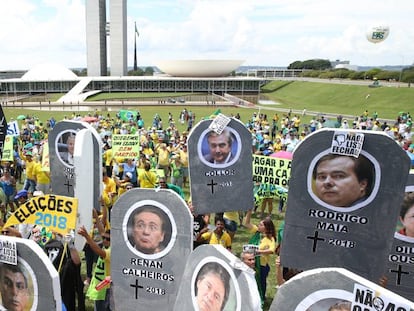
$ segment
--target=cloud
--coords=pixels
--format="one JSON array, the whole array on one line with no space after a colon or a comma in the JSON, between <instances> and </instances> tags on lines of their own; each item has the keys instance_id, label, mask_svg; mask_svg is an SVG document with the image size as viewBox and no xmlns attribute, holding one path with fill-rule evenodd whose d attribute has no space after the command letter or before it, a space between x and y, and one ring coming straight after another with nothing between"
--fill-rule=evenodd
<instances>
[{"instance_id":1,"label":"cloud","mask_svg":"<svg viewBox=\"0 0 414 311\"><path fill-rule=\"evenodd\" d=\"M128 0L128 64L133 65L134 22L137 22L140 35L138 39L138 61L140 65L153 65L159 59L199 59L204 58L227 59L244 59L246 65L288 66L292 61L316 58L349 60L356 65L385 65L412 64L414 59L412 16L414 2L410 0L382 0L350 0L346 1L300 0L285 1L263 0L257 1L243 0ZM68 67L86 67L85 6L85 0L14 0L3 2L0 17L4 26L0 28L0 39L2 43L2 56L0 60L0 70L13 69L28 69L41 62L58 62ZM365 33L368 27L383 24L390 25L390 36L381 44L372 44L366 40Z\"/></svg>"}]
</instances>

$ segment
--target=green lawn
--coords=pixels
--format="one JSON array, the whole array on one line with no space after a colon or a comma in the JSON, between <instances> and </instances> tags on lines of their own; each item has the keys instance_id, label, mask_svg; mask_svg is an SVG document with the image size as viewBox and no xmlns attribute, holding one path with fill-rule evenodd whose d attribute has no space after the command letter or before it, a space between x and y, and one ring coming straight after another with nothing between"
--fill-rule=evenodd
<instances>
[{"instance_id":1,"label":"green lawn","mask_svg":"<svg viewBox=\"0 0 414 311\"><path fill-rule=\"evenodd\" d=\"M305 108L309 111L354 115L359 115L366 110L370 111L370 116L376 110L380 118L391 119L395 119L399 111L408 111L413 110L414 106L413 100L414 96L414 88L406 88L386 87L370 88L366 86L354 85L318 83L297 81L290 83L283 81L274 81L263 87L263 96L275 101L281 103L280 107L301 110Z\"/></svg>"}]
</instances>

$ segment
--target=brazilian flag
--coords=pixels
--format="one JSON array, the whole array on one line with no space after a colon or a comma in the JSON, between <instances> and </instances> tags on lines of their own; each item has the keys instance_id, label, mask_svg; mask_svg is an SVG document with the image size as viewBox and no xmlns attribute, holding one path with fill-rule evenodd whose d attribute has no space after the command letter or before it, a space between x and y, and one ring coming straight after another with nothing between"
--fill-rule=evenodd
<instances>
[{"instance_id":1,"label":"brazilian flag","mask_svg":"<svg viewBox=\"0 0 414 311\"><path fill-rule=\"evenodd\" d=\"M120 110L119 113L120 119L127 122L131 120L136 120L137 114L137 112L136 111L124 110Z\"/></svg>"}]
</instances>

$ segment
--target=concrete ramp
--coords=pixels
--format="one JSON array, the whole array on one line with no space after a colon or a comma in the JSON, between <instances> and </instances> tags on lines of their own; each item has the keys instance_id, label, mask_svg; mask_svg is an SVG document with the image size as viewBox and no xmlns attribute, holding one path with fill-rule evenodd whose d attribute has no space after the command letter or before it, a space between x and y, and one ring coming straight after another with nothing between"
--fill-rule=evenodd
<instances>
[{"instance_id":1,"label":"concrete ramp","mask_svg":"<svg viewBox=\"0 0 414 311\"><path fill-rule=\"evenodd\" d=\"M57 100L58 103L82 102L88 97L101 92L101 90L96 90L85 92L83 92L84 90L87 86L92 80L91 78L87 77L85 77L80 80L69 92Z\"/></svg>"}]
</instances>

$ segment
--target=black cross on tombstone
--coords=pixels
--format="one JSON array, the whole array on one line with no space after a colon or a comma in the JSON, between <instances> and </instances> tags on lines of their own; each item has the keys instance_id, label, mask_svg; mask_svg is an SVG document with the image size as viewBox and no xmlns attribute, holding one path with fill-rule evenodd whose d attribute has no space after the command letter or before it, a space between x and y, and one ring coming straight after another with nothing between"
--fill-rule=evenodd
<instances>
[{"instance_id":1,"label":"black cross on tombstone","mask_svg":"<svg viewBox=\"0 0 414 311\"><path fill-rule=\"evenodd\" d=\"M397 284L395 285L401 285L401 278L402 274L404 274L408 275L409 273L410 272L406 272L402 270L402 266L400 265L398 265L398 270L395 270L391 269L390 272L397 273Z\"/></svg>"},{"instance_id":2,"label":"black cross on tombstone","mask_svg":"<svg viewBox=\"0 0 414 311\"><path fill-rule=\"evenodd\" d=\"M312 239L313 241L313 246L312 251L315 252L316 252L316 246L318 241L325 241L325 239L323 238L319 238L318 235L319 235L318 231L315 231L314 236L307 236L307 239Z\"/></svg>"},{"instance_id":3,"label":"black cross on tombstone","mask_svg":"<svg viewBox=\"0 0 414 311\"><path fill-rule=\"evenodd\" d=\"M206 184L209 186L211 186L211 192L213 195L214 191L214 186L219 185L217 183L213 181L213 180L212 178L211 183Z\"/></svg>"},{"instance_id":4,"label":"black cross on tombstone","mask_svg":"<svg viewBox=\"0 0 414 311\"><path fill-rule=\"evenodd\" d=\"M70 187L74 187L73 186L69 181L71 180L67 179L66 178L66 182L63 184L68 187L67 188L68 193L70 193Z\"/></svg>"},{"instance_id":5,"label":"black cross on tombstone","mask_svg":"<svg viewBox=\"0 0 414 311\"><path fill-rule=\"evenodd\" d=\"M138 279L136 279L135 282L135 284L130 284L130 287L134 287L135 289L135 299L138 299L138 292L139 288L143 288L143 286L140 286L138 283Z\"/></svg>"}]
</instances>

